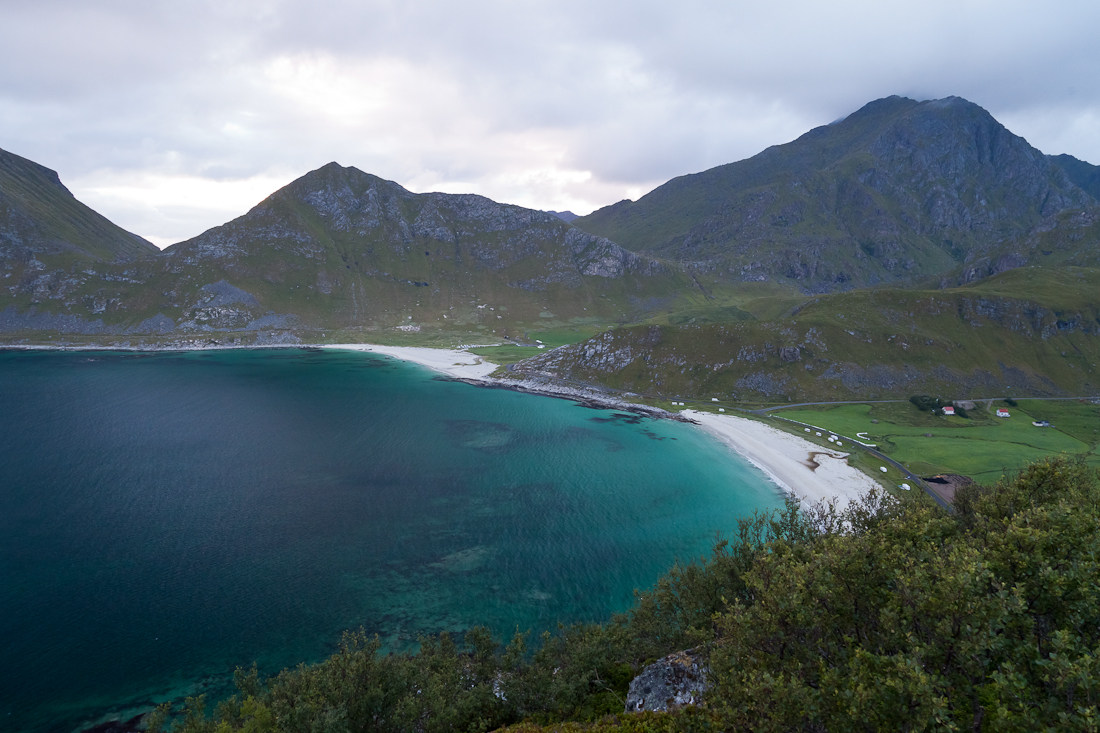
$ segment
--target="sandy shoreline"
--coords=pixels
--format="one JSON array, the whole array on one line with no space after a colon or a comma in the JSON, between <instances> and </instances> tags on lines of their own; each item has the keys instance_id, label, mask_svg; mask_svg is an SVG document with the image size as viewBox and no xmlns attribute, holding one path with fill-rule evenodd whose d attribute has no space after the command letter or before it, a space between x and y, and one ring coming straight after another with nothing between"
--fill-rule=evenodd
<instances>
[{"instance_id":1,"label":"sandy shoreline","mask_svg":"<svg viewBox=\"0 0 1100 733\"><path fill-rule=\"evenodd\" d=\"M806 503L814 503L833 498L841 509L870 490L879 488L877 482L847 463L848 453L833 449L828 449L757 421L736 417L689 410L680 413L693 420L702 428L759 468L781 488Z\"/></svg>"},{"instance_id":2,"label":"sandy shoreline","mask_svg":"<svg viewBox=\"0 0 1100 733\"><path fill-rule=\"evenodd\" d=\"M320 347L326 349L360 351L380 354L415 363L459 379L485 380L499 366L486 361L480 357L465 351L422 347L405 347L368 344L327 344Z\"/></svg>"},{"instance_id":3,"label":"sandy shoreline","mask_svg":"<svg viewBox=\"0 0 1100 733\"><path fill-rule=\"evenodd\" d=\"M878 485L874 480L848 464L845 452L825 448L754 420L691 410L669 413L652 408L647 411L686 418L716 438L762 471L782 490L809 504L833 498L840 509ZM398 347L357 344L324 347L377 353L416 363L456 378L491 386L508 386L556 396L595 399L605 402L609 408L636 408L611 397L589 394L572 388L548 389L549 385L536 385L490 378L497 366L465 351L414 347Z\"/></svg>"},{"instance_id":4,"label":"sandy shoreline","mask_svg":"<svg viewBox=\"0 0 1100 733\"><path fill-rule=\"evenodd\" d=\"M590 405L688 421L710 434L758 468L782 490L809 504L833 498L840 509L878 485L873 479L847 464L847 453L825 448L757 421L731 416L688 410L671 413L656 407L625 402L612 393L602 394L595 390L558 384L551 380L499 379L489 376L500 367L468 351L422 347L387 346L371 344L287 344L265 346L269 348L317 348L375 353L418 364L457 379L484 386L503 388L576 400ZM103 350L104 347L51 347L57 350ZM222 346L214 348L264 348L264 346ZM27 347L15 346L28 349L52 349L48 346ZM193 350L185 348L155 350ZM125 350L146 350L139 347Z\"/></svg>"}]
</instances>

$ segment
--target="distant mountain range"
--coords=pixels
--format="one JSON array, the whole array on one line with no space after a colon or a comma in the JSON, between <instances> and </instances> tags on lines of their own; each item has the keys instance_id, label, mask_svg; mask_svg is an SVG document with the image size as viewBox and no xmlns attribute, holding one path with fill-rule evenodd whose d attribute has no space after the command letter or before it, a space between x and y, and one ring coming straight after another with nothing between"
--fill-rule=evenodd
<instances>
[{"instance_id":1,"label":"distant mountain range","mask_svg":"<svg viewBox=\"0 0 1100 733\"><path fill-rule=\"evenodd\" d=\"M631 348L641 354L650 325L672 328L737 322L742 337L778 343L758 321L780 324L812 295L879 288L938 289L964 286L1027 264L1074 270L1042 282L1093 282L1085 271L1100 267L1100 168L1067 155L1046 156L970 102L955 97L924 102L892 97L870 103L848 117L742 161L671 180L635 202L625 201L584 216L510 206L476 195L414 194L395 183L334 162L301 177L235 220L161 251L79 203L50 169L0 150L0 338L9 343L54 342L147 345L219 343L288 343L389 338L416 333L424 343L484 342L562 328L595 331L617 324L643 323ZM1092 334L1095 310L1032 291L1027 302L989 306L1014 313L1037 307L1056 321L1076 324L1074 333ZM588 347L543 369L592 376L607 371L583 357ZM646 372L638 384L702 385ZM670 345L682 337L665 330L660 341ZM940 326L926 317L920 328L930 334ZM707 353L720 361L722 349L709 344ZM1005 296L979 291L991 303ZM1038 367L1029 372L1043 385Z\"/></svg>"}]
</instances>

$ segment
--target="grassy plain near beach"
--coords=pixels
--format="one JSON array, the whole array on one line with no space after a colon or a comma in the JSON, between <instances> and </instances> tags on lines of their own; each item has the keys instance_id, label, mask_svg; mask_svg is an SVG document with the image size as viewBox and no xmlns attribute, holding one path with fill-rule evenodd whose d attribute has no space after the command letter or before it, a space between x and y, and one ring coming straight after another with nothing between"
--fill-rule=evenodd
<instances>
[{"instance_id":1,"label":"grassy plain near beach","mask_svg":"<svg viewBox=\"0 0 1100 733\"><path fill-rule=\"evenodd\" d=\"M861 433L881 451L919 474L958 473L984 483L995 482L1001 475L1053 454L1087 454L1089 464L1100 465L1100 406L1089 401L1066 400L1021 400L1014 408L999 400L977 402L966 418L938 416L919 410L909 402L827 405L775 411L775 415L819 426L850 437ZM1006 408L1012 417L1000 419L994 415L998 407ZM1052 427L1035 427L1032 422L1048 420Z\"/></svg>"}]
</instances>

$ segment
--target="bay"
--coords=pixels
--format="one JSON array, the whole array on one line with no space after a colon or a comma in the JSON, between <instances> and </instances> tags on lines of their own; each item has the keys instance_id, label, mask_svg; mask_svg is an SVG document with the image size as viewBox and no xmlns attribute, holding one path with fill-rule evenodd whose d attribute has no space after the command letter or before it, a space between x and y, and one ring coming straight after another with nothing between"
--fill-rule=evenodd
<instances>
[{"instance_id":1,"label":"bay","mask_svg":"<svg viewBox=\"0 0 1100 733\"><path fill-rule=\"evenodd\" d=\"M0 351L0 726L10 731L71 731L109 714L134 715L158 701L194 694L225 695L233 669L256 662L264 673L323 658L334 650L343 630L363 627L393 649L409 648L419 635L486 625L507 639L517 628L537 634L562 622L601 620L630 606L634 589L648 587L675 561L706 555L717 532L730 532L740 515L782 505L782 497L761 473L691 426L500 389L485 389L441 378L413 364L362 353L305 349L145 353Z\"/></svg>"}]
</instances>

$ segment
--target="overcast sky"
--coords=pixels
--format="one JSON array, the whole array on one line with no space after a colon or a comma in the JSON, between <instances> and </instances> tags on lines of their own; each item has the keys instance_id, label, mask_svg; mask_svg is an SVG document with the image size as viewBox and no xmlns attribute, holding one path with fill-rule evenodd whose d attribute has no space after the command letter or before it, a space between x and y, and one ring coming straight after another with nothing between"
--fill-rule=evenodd
<instances>
[{"instance_id":1,"label":"overcast sky","mask_svg":"<svg viewBox=\"0 0 1100 733\"><path fill-rule=\"evenodd\" d=\"M296 177L333 160L395 181L414 191L476 192L507 203L584 213L625 198L636 198L672 177L743 159L892 93L923 99L957 95L977 103L1045 153L1068 153L1100 165L1100 2L965 0L908 2L787 1L576 2L363 0L357 1L135 0L0 0L0 147L55 169L76 196L119 224L165 247L239 215Z\"/></svg>"}]
</instances>

